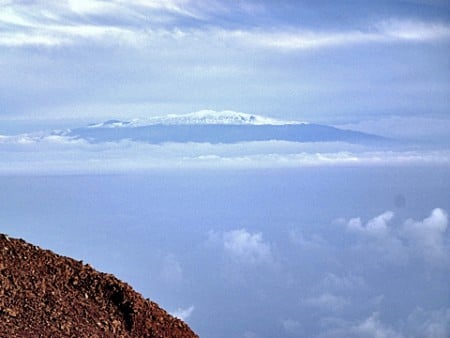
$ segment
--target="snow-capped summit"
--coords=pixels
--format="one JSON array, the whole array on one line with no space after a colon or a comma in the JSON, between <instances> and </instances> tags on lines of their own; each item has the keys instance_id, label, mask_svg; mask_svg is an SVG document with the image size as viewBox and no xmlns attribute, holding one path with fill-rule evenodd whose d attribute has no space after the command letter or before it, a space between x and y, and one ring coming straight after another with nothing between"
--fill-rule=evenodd
<instances>
[{"instance_id":1,"label":"snow-capped summit","mask_svg":"<svg viewBox=\"0 0 450 338\"><path fill-rule=\"evenodd\" d=\"M260 116L229 111L218 112L212 111L201 111L184 115L170 115L142 120L132 120L128 122L113 120L83 128L72 129L66 136L84 139L90 142L112 142L122 140L130 140L154 144L169 143L197 143L224 144L244 142L273 141L304 142L331 142L335 141L355 143L381 141L381 138L375 135L366 134L349 130L344 130L325 125L277 120Z\"/></svg>"},{"instance_id":2,"label":"snow-capped summit","mask_svg":"<svg viewBox=\"0 0 450 338\"><path fill-rule=\"evenodd\" d=\"M171 114L164 116L154 117L143 119L135 119L128 121L111 120L96 124L90 125L89 128L107 128L130 127L139 127L153 125L279 125L302 124L307 124L304 122L280 120L253 114L244 113L232 111L226 111L203 110L187 114Z\"/></svg>"},{"instance_id":3,"label":"snow-capped summit","mask_svg":"<svg viewBox=\"0 0 450 338\"><path fill-rule=\"evenodd\" d=\"M280 120L253 114L249 114L245 113L226 110L227 111L202 110L195 112L181 115L173 114L161 117L156 117L148 120L154 123L163 124L209 124L232 125L241 125L245 124L258 125L274 125L297 124L301 124L301 122Z\"/></svg>"},{"instance_id":4,"label":"snow-capped summit","mask_svg":"<svg viewBox=\"0 0 450 338\"><path fill-rule=\"evenodd\" d=\"M104 122L91 124L87 127L90 128L110 128L125 127L130 126L130 125L132 122L116 120L109 120Z\"/></svg>"}]
</instances>

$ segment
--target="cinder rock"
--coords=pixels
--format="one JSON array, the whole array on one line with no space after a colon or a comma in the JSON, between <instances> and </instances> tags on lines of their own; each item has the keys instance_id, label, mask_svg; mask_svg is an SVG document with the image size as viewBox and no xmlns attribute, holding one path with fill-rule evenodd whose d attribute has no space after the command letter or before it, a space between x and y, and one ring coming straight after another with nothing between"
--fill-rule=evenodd
<instances>
[{"instance_id":1,"label":"cinder rock","mask_svg":"<svg viewBox=\"0 0 450 338\"><path fill-rule=\"evenodd\" d=\"M58 255L50 251L41 249L22 240L10 238L0 233L0 337L106 337L141 338L198 337L185 323L169 314L152 301L145 299L128 285L120 281L112 275L98 272L91 267L73 259Z\"/></svg>"}]
</instances>

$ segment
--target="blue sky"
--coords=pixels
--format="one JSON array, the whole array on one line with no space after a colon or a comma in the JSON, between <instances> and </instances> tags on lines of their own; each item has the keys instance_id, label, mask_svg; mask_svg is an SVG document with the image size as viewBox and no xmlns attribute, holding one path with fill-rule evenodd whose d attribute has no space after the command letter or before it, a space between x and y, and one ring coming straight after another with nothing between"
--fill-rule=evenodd
<instances>
[{"instance_id":1,"label":"blue sky","mask_svg":"<svg viewBox=\"0 0 450 338\"><path fill-rule=\"evenodd\" d=\"M171 0L166 1L0 1L0 120L81 118L92 120L114 117L127 118L191 112L206 109L222 110L226 109L283 118L338 123L352 123L395 116L406 117L447 118L449 102L450 5L445 1L243 1L236 2Z\"/></svg>"}]
</instances>

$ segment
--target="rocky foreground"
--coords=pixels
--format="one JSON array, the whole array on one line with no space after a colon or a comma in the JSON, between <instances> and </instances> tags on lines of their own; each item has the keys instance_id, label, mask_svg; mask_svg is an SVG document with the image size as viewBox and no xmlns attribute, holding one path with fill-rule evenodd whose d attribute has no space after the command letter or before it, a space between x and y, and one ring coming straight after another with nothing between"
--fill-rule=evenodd
<instances>
[{"instance_id":1,"label":"rocky foreground","mask_svg":"<svg viewBox=\"0 0 450 338\"><path fill-rule=\"evenodd\" d=\"M133 337L198 337L184 322L170 315L155 303L145 299L128 285L120 281L112 275L98 272L88 265L76 260L58 255L50 251L41 249L22 240L10 238L0 233L0 337Z\"/></svg>"}]
</instances>

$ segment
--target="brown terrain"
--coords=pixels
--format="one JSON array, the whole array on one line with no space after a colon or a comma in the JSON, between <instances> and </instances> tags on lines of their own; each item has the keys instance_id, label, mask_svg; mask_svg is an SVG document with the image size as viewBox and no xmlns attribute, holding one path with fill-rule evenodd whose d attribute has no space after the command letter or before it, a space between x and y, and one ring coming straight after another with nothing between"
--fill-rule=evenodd
<instances>
[{"instance_id":1,"label":"brown terrain","mask_svg":"<svg viewBox=\"0 0 450 338\"><path fill-rule=\"evenodd\" d=\"M98 272L88 265L70 258L61 256L27 243L23 240L10 238L0 233L0 337L129 337L198 337L184 322L170 315L155 303L145 299L128 285L120 281L112 275Z\"/></svg>"}]
</instances>

